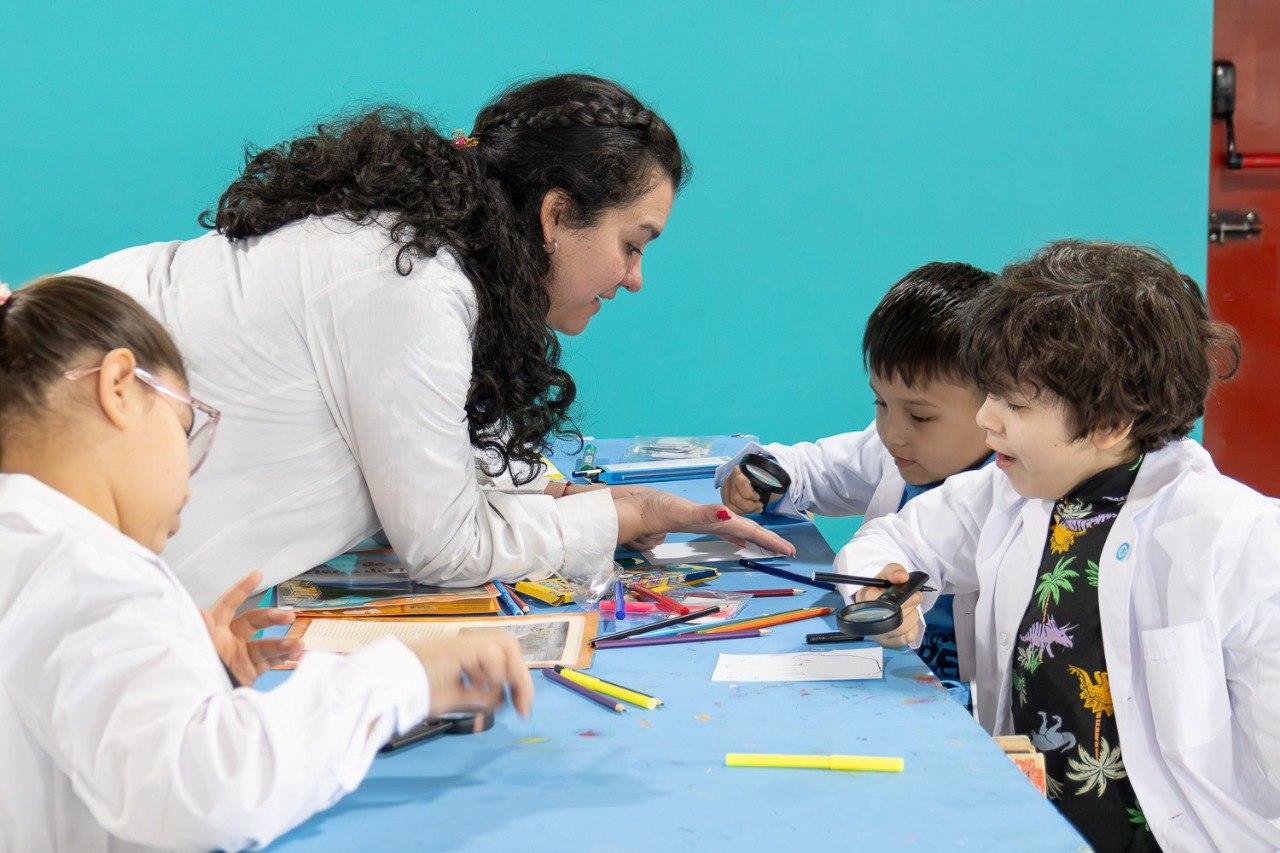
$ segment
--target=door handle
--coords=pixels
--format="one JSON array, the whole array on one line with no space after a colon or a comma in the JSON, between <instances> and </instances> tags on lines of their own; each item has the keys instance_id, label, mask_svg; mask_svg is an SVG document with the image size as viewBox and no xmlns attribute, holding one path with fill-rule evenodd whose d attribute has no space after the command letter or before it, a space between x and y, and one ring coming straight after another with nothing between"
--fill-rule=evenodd
<instances>
[{"instance_id":1,"label":"door handle","mask_svg":"<svg viewBox=\"0 0 1280 853\"><path fill-rule=\"evenodd\" d=\"M1237 151L1234 126L1234 114L1237 88L1234 64L1228 61L1215 61L1213 68L1212 113L1214 119L1220 119L1224 121L1226 132L1226 154L1225 158L1228 169L1234 170L1258 168L1280 168L1280 154L1242 154Z\"/></svg>"}]
</instances>

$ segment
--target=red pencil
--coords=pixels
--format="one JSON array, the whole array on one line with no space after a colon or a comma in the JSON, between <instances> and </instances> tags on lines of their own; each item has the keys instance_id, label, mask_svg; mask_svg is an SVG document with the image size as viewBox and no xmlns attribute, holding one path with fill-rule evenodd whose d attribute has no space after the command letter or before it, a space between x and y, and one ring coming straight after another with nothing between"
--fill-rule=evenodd
<instances>
[{"instance_id":1,"label":"red pencil","mask_svg":"<svg viewBox=\"0 0 1280 853\"><path fill-rule=\"evenodd\" d=\"M806 591L798 588L783 589L785 588L779 588L777 589L749 590L720 590L718 591L734 594L745 594L754 597L784 597L802 594Z\"/></svg>"},{"instance_id":2,"label":"red pencil","mask_svg":"<svg viewBox=\"0 0 1280 853\"><path fill-rule=\"evenodd\" d=\"M631 587L631 591L641 597L646 598L654 602L663 610L678 615L684 615L690 613L692 609L677 602L669 597L656 592L643 585L637 584Z\"/></svg>"}]
</instances>

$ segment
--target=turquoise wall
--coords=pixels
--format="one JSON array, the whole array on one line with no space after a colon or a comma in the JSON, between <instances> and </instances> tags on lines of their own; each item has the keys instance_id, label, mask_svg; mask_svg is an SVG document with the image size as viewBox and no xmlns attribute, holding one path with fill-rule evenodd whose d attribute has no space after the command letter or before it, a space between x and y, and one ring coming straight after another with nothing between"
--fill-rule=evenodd
<instances>
[{"instance_id":1,"label":"turquoise wall","mask_svg":"<svg viewBox=\"0 0 1280 853\"><path fill-rule=\"evenodd\" d=\"M123 3L8 4L0 14L0 277L16 283L132 244L197 235L196 217L234 176L244 142L274 143L319 117L359 101L392 99L435 112L445 128L468 127L477 107L502 84L524 75L580 69L620 79L655 104L678 132L695 161L695 179L678 201L663 239L646 254L644 291L609 304L584 335L568 343L569 364L580 385L583 427L598 435L751 431L786 442L863 426L873 415L858 352L864 320L884 289L906 270L929 260L963 260L993 268L1049 239L1070 235L1143 241L1159 245L1186 271L1202 280L1206 260L1207 158L1212 7L1208 0L964 0L619 4L230 2L216 4Z\"/></svg>"}]
</instances>

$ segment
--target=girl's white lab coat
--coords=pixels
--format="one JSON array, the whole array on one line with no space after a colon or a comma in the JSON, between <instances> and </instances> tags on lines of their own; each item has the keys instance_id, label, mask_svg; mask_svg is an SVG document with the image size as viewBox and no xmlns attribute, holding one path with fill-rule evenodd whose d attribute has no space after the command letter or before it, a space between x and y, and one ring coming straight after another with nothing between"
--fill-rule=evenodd
<instances>
[{"instance_id":1,"label":"girl's white lab coat","mask_svg":"<svg viewBox=\"0 0 1280 853\"><path fill-rule=\"evenodd\" d=\"M1268 499L1218 473L1205 450L1185 439L1146 456L1127 501L1108 536L1100 562L1098 595L1105 656L1125 765L1149 823L1164 850L1280 850L1280 525L1280 512ZM876 575L889 561L927 572L948 591L980 590L977 612L977 715L992 734L1011 733L1012 663L1018 628L1031 598L1046 540L1053 501L1020 498L1001 471L992 466L958 476L908 504L901 513L864 525L837 557L838 572Z\"/></svg>"},{"instance_id":2,"label":"girl's white lab coat","mask_svg":"<svg viewBox=\"0 0 1280 853\"><path fill-rule=\"evenodd\" d=\"M863 524L898 511L906 485L891 454L881 441L874 423L863 430L790 445L772 443L763 447L753 441L733 459L718 468L715 482L718 488L748 452L762 452L772 456L791 477L792 486L774 511L799 517L808 512L831 517L863 515ZM974 611L977 595L961 594L953 598L953 615L957 644L958 669L962 680L970 683L974 677ZM842 587L839 591L846 601L852 601L857 587Z\"/></svg>"},{"instance_id":3,"label":"girl's white lab coat","mask_svg":"<svg viewBox=\"0 0 1280 853\"><path fill-rule=\"evenodd\" d=\"M390 638L345 658L309 656L285 684L269 692L232 688L195 604L161 559L70 498L25 475L0 475L0 840L0 850L87 853L154 849L231 850L264 845L354 788L364 776L378 748L392 733L416 726L429 708L428 682L415 654Z\"/></svg>"},{"instance_id":4,"label":"girl's white lab coat","mask_svg":"<svg viewBox=\"0 0 1280 853\"><path fill-rule=\"evenodd\" d=\"M347 549L382 528L401 558L420 581L453 586L608 565L616 543L617 517L607 490L557 499L539 493L543 480L517 494L509 477L496 484L477 474L464 409L472 374L472 337L477 315L475 290L447 250L430 260L417 259L409 276L395 272L395 250L384 227L329 217L300 220L261 237L232 242L216 234L124 250L71 271L115 285L140 301L174 336L189 366L192 393L224 412L217 439L193 486L181 533L165 549L165 557L199 603L207 605L249 569L260 568L268 585L289 578Z\"/></svg>"}]
</instances>

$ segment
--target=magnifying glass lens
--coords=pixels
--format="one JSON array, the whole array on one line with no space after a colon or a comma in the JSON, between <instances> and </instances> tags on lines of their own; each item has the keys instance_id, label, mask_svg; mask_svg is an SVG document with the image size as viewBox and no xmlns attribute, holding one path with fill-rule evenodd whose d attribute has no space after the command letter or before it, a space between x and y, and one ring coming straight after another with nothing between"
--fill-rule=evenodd
<instances>
[{"instance_id":1,"label":"magnifying glass lens","mask_svg":"<svg viewBox=\"0 0 1280 853\"><path fill-rule=\"evenodd\" d=\"M772 489L782 491L783 487L776 477L756 466L748 464L744 466L751 477L766 486Z\"/></svg>"},{"instance_id":2,"label":"magnifying glass lens","mask_svg":"<svg viewBox=\"0 0 1280 853\"><path fill-rule=\"evenodd\" d=\"M846 615L847 621L862 623L867 623L880 621L891 617L896 610L893 608L882 606L869 606L854 610Z\"/></svg>"}]
</instances>

